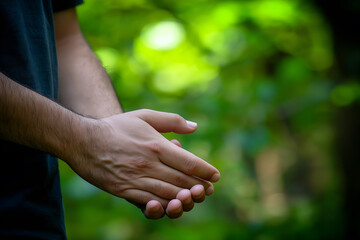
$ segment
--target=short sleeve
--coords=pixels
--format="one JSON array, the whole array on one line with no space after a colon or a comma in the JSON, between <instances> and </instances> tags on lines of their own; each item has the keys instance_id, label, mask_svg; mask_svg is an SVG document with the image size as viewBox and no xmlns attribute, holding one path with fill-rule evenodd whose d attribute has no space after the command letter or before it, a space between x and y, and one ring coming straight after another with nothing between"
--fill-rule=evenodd
<instances>
[{"instance_id":1,"label":"short sleeve","mask_svg":"<svg viewBox=\"0 0 360 240\"><path fill-rule=\"evenodd\" d=\"M56 12L72 8L83 3L83 0L52 0L53 10L53 12Z\"/></svg>"}]
</instances>

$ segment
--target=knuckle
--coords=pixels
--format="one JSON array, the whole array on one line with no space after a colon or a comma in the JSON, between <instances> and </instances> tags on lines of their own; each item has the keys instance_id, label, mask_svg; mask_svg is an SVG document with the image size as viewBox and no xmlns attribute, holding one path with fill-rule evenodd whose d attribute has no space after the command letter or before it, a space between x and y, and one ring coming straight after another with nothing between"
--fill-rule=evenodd
<instances>
[{"instance_id":1,"label":"knuckle","mask_svg":"<svg viewBox=\"0 0 360 240\"><path fill-rule=\"evenodd\" d=\"M161 144L159 142L153 141L154 142L150 142L146 144L145 148L146 148L151 152L157 154L159 154L161 151Z\"/></svg>"},{"instance_id":2,"label":"knuckle","mask_svg":"<svg viewBox=\"0 0 360 240\"><path fill-rule=\"evenodd\" d=\"M114 183L112 186L111 192L118 196L125 192L129 187L124 184Z\"/></svg>"},{"instance_id":3,"label":"knuckle","mask_svg":"<svg viewBox=\"0 0 360 240\"><path fill-rule=\"evenodd\" d=\"M194 174L196 169L197 163L196 159L192 158L191 158L184 160L184 167L185 171L188 175L192 175Z\"/></svg>"},{"instance_id":4,"label":"knuckle","mask_svg":"<svg viewBox=\"0 0 360 240\"><path fill-rule=\"evenodd\" d=\"M163 188L161 184L157 183L153 183L151 187L152 187L152 191L154 192L158 192L162 193L163 192Z\"/></svg>"},{"instance_id":5,"label":"knuckle","mask_svg":"<svg viewBox=\"0 0 360 240\"><path fill-rule=\"evenodd\" d=\"M141 118L142 117L146 116L147 115L152 111L148 109L138 109L140 110L135 110L131 112L129 112L129 113Z\"/></svg>"},{"instance_id":6,"label":"knuckle","mask_svg":"<svg viewBox=\"0 0 360 240\"><path fill-rule=\"evenodd\" d=\"M139 158L134 158L132 162L135 168L137 169L141 169L150 168L152 166L151 161L148 160L148 159L141 157L137 157Z\"/></svg>"},{"instance_id":7,"label":"knuckle","mask_svg":"<svg viewBox=\"0 0 360 240\"><path fill-rule=\"evenodd\" d=\"M140 111L144 113L150 113L152 111L149 109L144 109L146 108L139 110Z\"/></svg>"},{"instance_id":8,"label":"knuckle","mask_svg":"<svg viewBox=\"0 0 360 240\"><path fill-rule=\"evenodd\" d=\"M172 116L174 120L174 123L175 121L178 125L179 124L183 123L184 120L183 117L182 117L178 114L176 113L171 114L174 116Z\"/></svg>"},{"instance_id":9,"label":"knuckle","mask_svg":"<svg viewBox=\"0 0 360 240\"><path fill-rule=\"evenodd\" d=\"M138 174L135 168L133 167L130 167L122 169L122 171L118 174L120 174L124 177L122 178L128 180L132 179L135 179L138 175Z\"/></svg>"},{"instance_id":10,"label":"knuckle","mask_svg":"<svg viewBox=\"0 0 360 240\"><path fill-rule=\"evenodd\" d=\"M152 113L153 111L149 109L141 109L137 111L142 115L147 115Z\"/></svg>"}]
</instances>

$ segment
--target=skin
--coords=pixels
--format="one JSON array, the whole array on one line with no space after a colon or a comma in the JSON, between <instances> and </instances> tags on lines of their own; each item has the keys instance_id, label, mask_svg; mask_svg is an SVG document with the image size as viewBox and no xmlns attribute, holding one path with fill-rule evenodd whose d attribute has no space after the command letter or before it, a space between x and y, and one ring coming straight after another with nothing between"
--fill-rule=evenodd
<instances>
[{"instance_id":1,"label":"skin","mask_svg":"<svg viewBox=\"0 0 360 240\"><path fill-rule=\"evenodd\" d=\"M168 141L159 132L173 132L185 134L194 132L197 127L176 114L144 110L123 113L122 109L106 73L82 36L74 8L62 12L56 13L54 17L59 67L59 103L54 102L19 84L0 73L0 138L5 139L50 153L65 161L74 171L87 181L109 193L125 199L141 209L146 217L152 219L160 218L166 214L171 218L180 217L184 211L190 211L196 202L201 202L214 191L212 183L218 181L220 177L219 171L208 163L182 148L177 140Z\"/></svg>"}]
</instances>

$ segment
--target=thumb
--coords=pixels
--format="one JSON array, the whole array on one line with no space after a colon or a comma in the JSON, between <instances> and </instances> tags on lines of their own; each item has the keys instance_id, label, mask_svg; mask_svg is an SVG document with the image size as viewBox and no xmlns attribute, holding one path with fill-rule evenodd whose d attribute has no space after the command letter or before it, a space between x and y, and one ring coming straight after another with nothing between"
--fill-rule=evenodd
<instances>
[{"instance_id":1,"label":"thumb","mask_svg":"<svg viewBox=\"0 0 360 240\"><path fill-rule=\"evenodd\" d=\"M158 131L163 133L168 132L173 132L181 134L192 133L197 129L197 124L193 122L185 120L184 118L177 114L171 113L162 112L151 110L144 109L140 110L134 112L138 117L146 122Z\"/></svg>"}]
</instances>

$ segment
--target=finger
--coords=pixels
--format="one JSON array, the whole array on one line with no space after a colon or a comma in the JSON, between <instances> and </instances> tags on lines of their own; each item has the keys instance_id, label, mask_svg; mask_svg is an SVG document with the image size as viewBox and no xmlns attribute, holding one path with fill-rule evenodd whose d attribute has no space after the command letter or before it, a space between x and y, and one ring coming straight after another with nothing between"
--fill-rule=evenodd
<instances>
[{"instance_id":1,"label":"finger","mask_svg":"<svg viewBox=\"0 0 360 240\"><path fill-rule=\"evenodd\" d=\"M184 120L184 118L177 114L172 113L160 112L152 110L144 109L142 110L134 111L133 113L146 122L158 131L161 132L173 132L183 134L190 133L194 132L197 128L197 124L193 122Z\"/></svg>"},{"instance_id":2,"label":"finger","mask_svg":"<svg viewBox=\"0 0 360 240\"><path fill-rule=\"evenodd\" d=\"M191 210L194 206L194 202L192 198L192 196L190 190L186 189L183 189L177 194L176 199L180 200L182 204L183 208L184 209L182 210L187 212Z\"/></svg>"},{"instance_id":3,"label":"finger","mask_svg":"<svg viewBox=\"0 0 360 240\"><path fill-rule=\"evenodd\" d=\"M200 184L204 186L204 189L206 189L206 194L208 191L211 195L213 187L212 183L195 177L184 174L184 173L177 170L169 167L165 165L159 165L155 167L153 172L157 173L156 178L165 181L183 189L189 189L196 185Z\"/></svg>"},{"instance_id":4,"label":"finger","mask_svg":"<svg viewBox=\"0 0 360 240\"><path fill-rule=\"evenodd\" d=\"M170 141L172 142L172 143L179 147L182 147L180 142L178 140L174 139Z\"/></svg>"},{"instance_id":5,"label":"finger","mask_svg":"<svg viewBox=\"0 0 360 240\"><path fill-rule=\"evenodd\" d=\"M146 204L146 208L143 212L145 216L149 219L158 219L163 217L165 213L164 209L163 208L159 202L155 200L151 200Z\"/></svg>"},{"instance_id":6,"label":"finger","mask_svg":"<svg viewBox=\"0 0 360 240\"><path fill-rule=\"evenodd\" d=\"M151 193L163 199L169 199L167 200L175 199L178 192L182 190L183 189L179 187L167 182L160 180L152 178L146 177L138 179L135 184L136 188Z\"/></svg>"},{"instance_id":7,"label":"finger","mask_svg":"<svg viewBox=\"0 0 360 240\"><path fill-rule=\"evenodd\" d=\"M204 189L202 185L197 185L193 187L190 190L192 197L192 199L195 201L193 202L199 203L204 201L205 199L205 193Z\"/></svg>"},{"instance_id":8,"label":"finger","mask_svg":"<svg viewBox=\"0 0 360 240\"><path fill-rule=\"evenodd\" d=\"M137 189L128 189L123 192L121 197L132 203L138 207L142 205L146 206L145 205L152 200L155 200L159 202L164 209L166 208L169 202L168 200L161 198L156 195L152 194L152 193Z\"/></svg>"},{"instance_id":9,"label":"finger","mask_svg":"<svg viewBox=\"0 0 360 240\"><path fill-rule=\"evenodd\" d=\"M129 202L137 207L142 211L146 218L151 219L158 219L163 217L165 213L164 209L158 201L154 200L149 201L146 205L131 201L127 200Z\"/></svg>"},{"instance_id":10,"label":"finger","mask_svg":"<svg viewBox=\"0 0 360 240\"><path fill-rule=\"evenodd\" d=\"M174 199L170 201L166 209L166 213L169 218L176 218L180 217L183 213L183 210L181 201L177 199Z\"/></svg>"},{"instance_id":11,"label":"finger","mask_svg":"<svg viewBox=\"0 0 360 240\"><path fill-rule=\"evenodd\" d=\"M205 192L206 196L210 196L214 191L214 188L212 184L210 187L205 190Z\"/></svg>"},{"instance_id":12,"label":"finger","mask_svg":"<svg viewBox=\"0 0 360 240\"><path fill-rule=\"evenodd\" d=\"M164 144L160 145L161 149L160 150L160 158L161 162L186 174L189 175L201 178L202 179L213 182L217 182L220 178L220 174L218 170L214 167L205 161L191 153L170 143L168 141L164 141Z\"/></svg>"}]
</instances>

